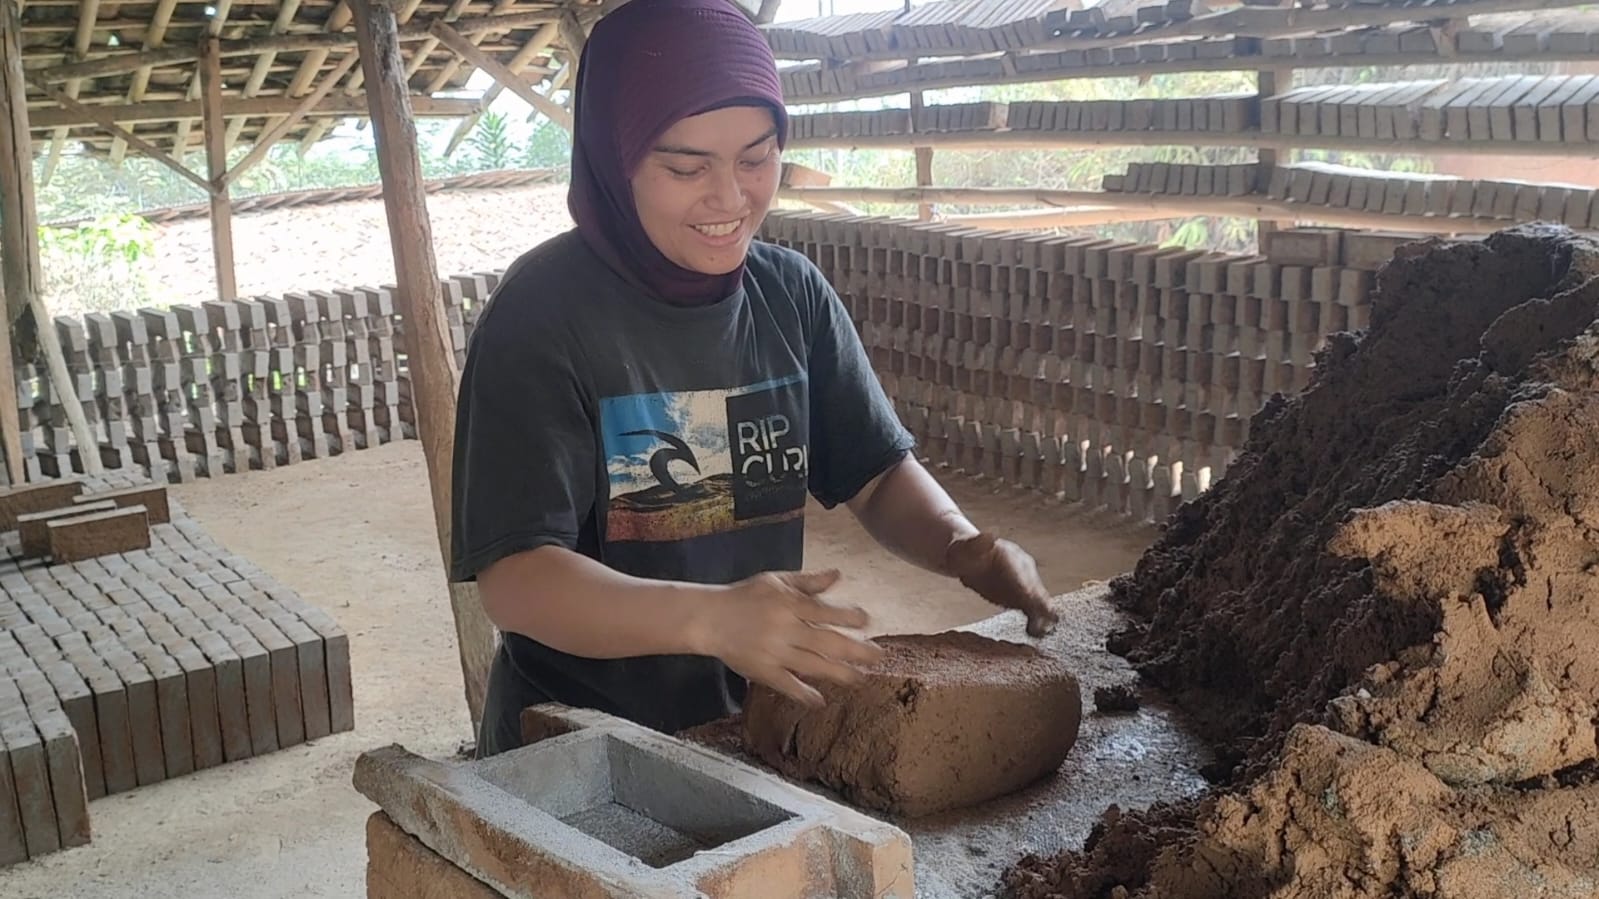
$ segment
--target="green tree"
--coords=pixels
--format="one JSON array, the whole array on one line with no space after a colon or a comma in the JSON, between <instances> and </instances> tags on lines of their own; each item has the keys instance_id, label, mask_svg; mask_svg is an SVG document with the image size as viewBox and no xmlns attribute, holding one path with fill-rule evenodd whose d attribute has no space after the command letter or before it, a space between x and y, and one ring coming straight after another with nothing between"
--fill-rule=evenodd
<instances>
[{"instance_id":1,"label":"green tree","mask_svg":"<svg viewBox=\"0 0 1599 899\"><path fill-rule=\"evenodd\" d=\"M506 116L499 111L488 111L483 114L467 141L476 165L480 170L497 171L511 168L513 160L520 154L510 133Z\"/></svg>"}]
</instances>

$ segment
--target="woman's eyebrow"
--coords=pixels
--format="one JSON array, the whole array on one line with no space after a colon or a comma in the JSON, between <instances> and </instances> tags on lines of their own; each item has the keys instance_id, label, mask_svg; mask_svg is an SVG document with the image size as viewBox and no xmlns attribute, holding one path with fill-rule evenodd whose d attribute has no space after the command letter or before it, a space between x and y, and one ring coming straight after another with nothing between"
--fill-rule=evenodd
<instances>
[{"instance_id":1,"label":"woman's eyebrow","mask_svg":"<svg viewBox=\"0 0 1599 899\"><path fill-rule=\"evenodd\" d=\"M690 147L664 144L653 147L653 152L674 155L680 155L704 157L713 157L717 155L711 151ZM777 130L774 126L760 137L744 146L742 150L749 150L762 144L776 136Z\"/></svg>"}]
</instances>

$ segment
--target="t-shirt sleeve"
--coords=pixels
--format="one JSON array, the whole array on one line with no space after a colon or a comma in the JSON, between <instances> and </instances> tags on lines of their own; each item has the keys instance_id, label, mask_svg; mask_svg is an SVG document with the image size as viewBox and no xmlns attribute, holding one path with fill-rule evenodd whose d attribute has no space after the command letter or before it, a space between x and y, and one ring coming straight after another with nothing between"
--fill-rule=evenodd
<instances>
[{"instance_id":1,"label":"t-shirt sleeve","mask_svg":"<svg viewBox=\"0 0 1599 899\"><path fill-rule=\"evenodd\" d=\"M503 557L549 544L576 549L580 525L590 514L596 488L595 434L590 403L562 342L547 332L536 336L513 319L500 322L487 311L470 344L458 395L452 477L451 581L469 581Z\"/></svg>"},{"instance_id":2,"label":"t-shirt sleeve","mask_svg":"<svg viewBox=\"0 0 1599 899\"><path fill-rule=\"evenodd\" d=\"M900 461L914 446L914 439L900 421L877 376L844 305L834 289L814 266L807 263L806 284L813 312L809 367L810 395L810 492L827 509L850 500L875 477Z\"/></svg>"}]
</instances>

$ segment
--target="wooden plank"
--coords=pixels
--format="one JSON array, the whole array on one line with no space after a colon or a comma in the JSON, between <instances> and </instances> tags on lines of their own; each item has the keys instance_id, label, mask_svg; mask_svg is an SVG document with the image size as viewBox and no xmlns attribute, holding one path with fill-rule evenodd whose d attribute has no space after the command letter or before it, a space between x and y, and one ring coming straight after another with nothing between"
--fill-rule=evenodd
<instances>
[{"instance_id":1,"label":"wooden plank","mask_svg":"<svg viewBox=\"0 0 1599 899\"><path fill-rule=\"evenodd\" d=\"M447 562L450 556L452 439L459 375L443 306L438 297L439 283L416 139L393 11L375 0L349 0L354 15L369 108L376 141L395 268L397 304L406 324L405 335L417 432L424 450L441 556ZM461 657L467 702L474 728L481 718L489 668L495 647L494 633L472 585L450 584L450 598Z\"/></svg>"},{"instance_id":2,"label":"wooden plank","mask_svg":"<svg viewBox=\"0 0 1599 899\"><path fill-rule=\"evenodd\" d=\"M225 123L222 115L221 72L217 38L206 40L201 68L203 104L202 116L209 177L218 188L209 198L211 231L218 298L225 301L237 298L237 291L231 223L231 205L227 186L222 180L227 171Z\"/></svg>"}]
</instances>

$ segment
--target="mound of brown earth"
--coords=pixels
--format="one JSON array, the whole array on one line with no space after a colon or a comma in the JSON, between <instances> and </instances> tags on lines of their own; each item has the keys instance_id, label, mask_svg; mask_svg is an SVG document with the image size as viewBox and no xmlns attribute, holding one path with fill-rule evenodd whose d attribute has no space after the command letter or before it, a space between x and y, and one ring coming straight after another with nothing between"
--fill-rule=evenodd
<instances>
[{"instance_id":1,"label":"mound of brown earth","mask_svg":"<svg viewBox=\"0 0 1599 899\"><path fill-rule=\"evenodd\" d=\"M910 818L971 805L1019 790L1058 769L1076 741L1082 716L1081 688L1064 663L1028 645L999 641L965 632L879 637L885 657L855 686L817 685L828 701L822 708L809 709L765 687L753 687L744 707L742 740L745 750L788 776L825 784L856 804Z\"/></svg>"},{"instance_id":2,"label":"mound of brown earth","mask_svg":"<svg viewBox=\"0 0 1599 899\"><path fill-rule=\"evenodd\" d=\"M1214 792L1205 800L1106 817L1081 853L1024 860L1004 876L1008 890L1019 897L1147 897L1151 899L1317 899L1558 897L1599 896L1599 786L1595 786L1599 646L1599 245L1563 229L1527 225L1476 242L1412 244L1379 274L1370 331L1331 340L1310 389L1294 400L1275 399L1258 415L1246 450L1210 492L1180 510L1132 574L1113 583L1115 599L1138 623L1111 643L1189 711L1223 758Z\"/></svg>"}]
</instances>

